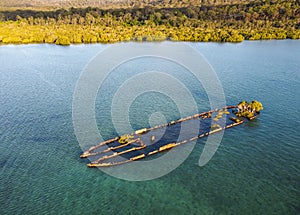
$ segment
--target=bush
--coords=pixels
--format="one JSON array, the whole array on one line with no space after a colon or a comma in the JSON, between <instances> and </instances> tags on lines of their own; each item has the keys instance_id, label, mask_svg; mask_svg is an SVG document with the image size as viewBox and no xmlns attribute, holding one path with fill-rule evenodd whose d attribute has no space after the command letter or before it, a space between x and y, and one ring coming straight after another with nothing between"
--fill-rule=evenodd
<instances>
[{"instance_id":1,"label":"bush","mask_svg":"<svg viewBox=\"0 0 300 215\"><path fill-rule=\"evenodd\" d=\"M70 41L68 37L64 36L61 36L56 39L55 44L60 45L61 45L65 46L70 45Z\"/></svg>"}]
</instances>

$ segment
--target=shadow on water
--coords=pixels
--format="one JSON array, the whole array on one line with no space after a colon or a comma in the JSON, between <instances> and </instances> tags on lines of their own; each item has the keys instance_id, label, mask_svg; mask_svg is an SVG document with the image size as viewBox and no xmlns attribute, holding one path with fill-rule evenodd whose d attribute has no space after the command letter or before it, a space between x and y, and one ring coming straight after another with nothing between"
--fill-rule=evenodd
<instances>
[{"instance_id":1,"label":"shadow on water","mask_svg":"<svg viewBox=\"0 0 300 215\"><path fill-rule=\"evenodd\" d=\"M255 119L250 121L249 119L244 125L248 128L246 129L257 129L261 127L261 123L259 119L259 117Z\"/></svg>"}]
</instances>

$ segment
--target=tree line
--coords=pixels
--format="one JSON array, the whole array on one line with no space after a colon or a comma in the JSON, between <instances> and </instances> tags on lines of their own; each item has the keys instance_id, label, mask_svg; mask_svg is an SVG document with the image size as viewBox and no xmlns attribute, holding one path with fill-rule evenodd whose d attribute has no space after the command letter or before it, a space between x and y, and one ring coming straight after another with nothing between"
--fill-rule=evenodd
<instances>
[{"instance_id":1,"label":"tree line","mask_svg":"<svg viewBox=\"0 0 300 215\"><path fill-rule=\"evenodd\" d=\"M254 0L50 0L52 1L46 0L0 0L0 7L11 8L28 8L41 9L58 8L56 7L65 8L75 7L80 8L90 7L111 8L140 8L149 6L153 7L176 8L191 6L208 5L237 4L248 3Z\"/></svg>"},{"instance_id":2,"label":"tree line","mask_svg":"<svg viewBox=\"0 0 300 215\"><path fill-rule=\"evenodd\" d=\"M288 0L284 1L252 1L246 4L212 5L192 6L180 8L159 8L155 7L133 8L118 9L82 8L61 9L53 11L41 11L27 10L5 11L0 12L0 43L54 43L63 45L67 45L71 43L93 43L95 42L108 43L123 41L158 41L163 40L188 41L207 41L230 42L239 42L245 40L278 39L300 39L300 13L299 0Z\"/></svg>"}]
</instances>

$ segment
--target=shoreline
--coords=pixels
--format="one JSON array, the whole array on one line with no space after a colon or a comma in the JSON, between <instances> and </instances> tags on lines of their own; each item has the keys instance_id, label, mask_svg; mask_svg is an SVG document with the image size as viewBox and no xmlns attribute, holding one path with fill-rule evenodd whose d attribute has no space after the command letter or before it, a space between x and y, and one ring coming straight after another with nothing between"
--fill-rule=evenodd
<instances>
[{"instance_id":1,"label":"shoreline","mask_svg":"<svg viewBox=\"0 0 300 215\"><path fill-rule=\"evenodd\" d=\"M210 43L229 44L238 44L244 42L257 42L276 41L289 41L289 40L293 41L300 40L300 39L293 39L287 38L285 39L265 39L249 40L245 40L238 42L230 42L210 41L189 41L181 40L183 41L177 40L171 40L169 39L157 41L141 41L131 40L127 41L107 42L103 42L83 43L72 43L65 45L53 43L42 42L22 43L1 43L0 41L0 46L13 46L32 45L52 45L64 47L82 45L108 45L120 43L152 43L171 42L175 42L173 43L179 42L198 43Z\"/></svg>"},{"instance_id":2,"label":"shoreline","mask_svg":"<svg viewBox=\"0 0 300 215\"><path fill-rule=\"evenodd\" d=\"M45 44L51 44L63 46L89 44L110 44L128 42L172 42L183 42L200 43L204 42L219 43L240 43L244 41L259 41L282 40L300 40L300 29L292 33L280 30L278 31L271 31L267 34L263 31L252 32L249 36L244 33L237 33L232 35L231 31L239 32L231 29L227 30L223 30L204 32L196 32L196 30L186 29L182 35L179 35L174 38L169 35L159 35L164 33L158 29L153 30L153 35L148 33L144 35L136 35L136 32L142 31L144 29L136 28L135 29L129 28L125 30L132 31L131 35L118 33L114 34L105 30L101 31L100 30L92 30L89 32L84 32L73 29L67 32L59 31L53 33L52 29L46 29L41 26L41 28L35 28L38 27L33 25L34 29L30 28L23 32L18 26L15 33L11 33L10 31L6 31L9 26L4 26L0 24L0 46L9 45ZM204 35L204 38L194 37L186 35L193 32L193 34ZM222 33L227 32L229 36L225 38L217 37ZM94 31L98 31L97 35L90 36ZM177 30L172 29L173 33ZM39 33L33 34L39 30ZM178 32L183 32L178 29ZM6 34L3 32L9 32ZM48 32L51 32L50 36ZM254 35L251 38L250 35Z\"/></svg>"},{"instance_id":3,"label":"shoreline","mask_svg":"<svg viewBox=\"0 0 300 215\"><path fill-rule=\"evenodd\" d=\"M30 10L0 11L0 44L18 44L47 43L61 45L79 44L100 43L112 43L132 41L142 42L163 41L168 40L175 41L198 42L230 42L237 43L245 40L296 39L300 39L300 21L299 5L293 0L271 2L252 1L246 4L237 4L213 6L196 6L172 8L165 8L149 7L141 8L103 9L95 7L60 9L52 11L34 11Z\"/></svg>"}]
</instances>

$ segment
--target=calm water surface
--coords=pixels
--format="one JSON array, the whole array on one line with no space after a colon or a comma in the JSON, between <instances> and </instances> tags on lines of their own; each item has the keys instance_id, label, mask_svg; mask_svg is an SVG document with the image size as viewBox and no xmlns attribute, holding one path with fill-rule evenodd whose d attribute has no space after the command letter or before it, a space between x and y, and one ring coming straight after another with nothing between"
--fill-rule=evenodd
<instances>
[{"instance_id":1,"label":"calm water surface","mask_svg":"<svg viewBox=\"0 0 300 215\"><path fill-rule=\"evenodd\" d=\"M0 46L0 209L0 214L89 214L93 213L102 214L108 213L129 214L300 214L300 208L300 98L300 41L268 41L246 42L237 44L197 43L190 44L206 57L217 73L224 89L227 105L235 104L244 99L250 100L255 99L263 102L265 109L259 119L233 129L226 130L221 145L211 161L205 167L199 167L197 163L205 141L200 139L193 152L181 166L166 176L152 181L140 182L123 181L109 176L100 171L86 168L86 161L78 158L82 151L74 133L72 121L72 98L75 86L85 65L100 51L106 46L102 45L83 45L64 47L49 45L38 45ZM166 103L158 98L150 101L145 97L140 97L133 106L132 120L133 126L137 128L144 127L153 108L165 110L167 120L176 119L177 113L172 102ZM110 122L109 101L104 99L111 94L109 90L98 94L96 105L99 128L103 136L110 139L115 133ZM179 76L182 81L188 83L201 111L207 110L207 99L204 90L183 71ZM117 80L127 75L130 70L124 70L109 78ZM151 62L140 62L144 65Z\"/></svg>"}]
</instances>

